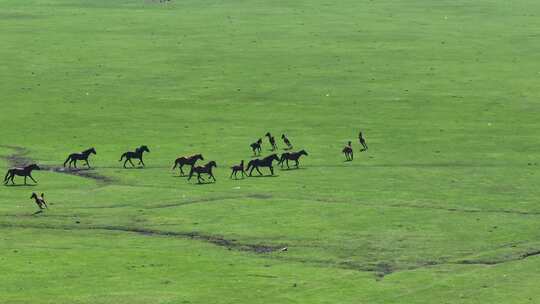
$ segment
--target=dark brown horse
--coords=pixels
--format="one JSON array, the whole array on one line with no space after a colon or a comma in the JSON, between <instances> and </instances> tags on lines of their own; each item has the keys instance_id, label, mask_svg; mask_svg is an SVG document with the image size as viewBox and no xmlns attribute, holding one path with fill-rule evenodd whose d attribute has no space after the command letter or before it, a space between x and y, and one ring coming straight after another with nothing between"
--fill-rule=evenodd
<instances>
[{"instance_id":1,"label":"dark brown horse","mask_svg":"<svg viewBox=\"0 0 540 304\"><path fill-rule=\"evenodd\" d=\"M259 167L268 167L270 170L272 176L274 173L272 162L275 160L278 161L280 160L276 154L272 154L262 159L254 159L249 162L247 167L246 170L247 172L249 169L249 176L252 176L253 169L258 171L259 175L262 175L261 170L260 172Z\"/></svg>"},{"instance_id":2,"label":"dark brown horse","mask_svg":"<svg viewBox=\"0 0 540 304\"><path fill-rule=\"evenodd\" d=\"M40 170L40 167L36 164L32 164L22 168L13 168L8 170L4 180L4 184L7 184L10 180L14 185L14 178L16 175L20 176L24 176L24 184L27 184L26 179L27 181L27 177L30 177L34 183L38 183L37 182L31 175L32 171L35 170Z\"/></svg>"},{"instance_id":3,"label":"dark brown horse","mask_svg":"<svg viewBox=\"0 0 540 304\"><path fill-rule=\"evenodd\" d=\"M240 164L231 167L232 172L231 173L230 178L232 178L234 173L235 180L237 177L237 173L240 172L243 179L245 175L244 164L244 160L242 160Z\"/></svg>"},{"instance_id":4,"label":"dark brown horse","mask_svg":"<svg viewBox=\"0 0 540 304\"><path fill-rule=\"evenodd\" d=\"M291 168L289 166L289 160L294 161L295 161L295 165L297 169L299 166L299 158L303 155L308 156L308 153L304 150L300 150L302 151L294 152L286 152L282 154L280 160L278 164L281 164L282 169L285 162L287 166L287 168Z\"/></svg>"},{"instance_id":5,"label":"dark brown horse","mask_svg":"<svg viewBox=\"0 0 540 304\"><path fill-rule=\"evenodd\" d=\"M251 144L250 145L251 148L254 154L254 156L260 155L261 151L261 148L262 140L260 137L257 141Z\"/></svg>"},{"instance_id":6,"label":"dark brown horse","mask_svg":"<svg viewBox=\"0 0 540 304\"><path fill-rule=\"evenodd\" d=\"M118 161L122 161L125 157L126 159L124 162L123 167L126 168L126 164L129 160L129 163L133 166L131 167L136 167L135 166L131 160L132 158L137 159L139 159L139 164L142 164L144 168L145 165L143 161L143 153L146 152L150 152L147 146L146 145L142 145L133 152L131 151L126 152L122 155L120 160Z\"/></svg>"},{"instance_id":7,"label":"dark brown horse","mask_svg":"<svg viewBox=\"0 0 540 304\"><path fill-rule=\"evenodd\" d=\"M281 138L282 138L284 142L287 146L286 150L291 150L293 147L290 141L285 134L282 134Z\"/></svg>"},{"instance_id":8,"label":"dark brown horse","mask_svg":"<svg viewBox=\"0 0 540 304\"><path fill-rule=\"evenodd\" d=\"M274 151L278 149L275 140L274 136L271 135L270 132L268 132L264 135L267 137L270 144L272 148L271 151Z\"/></svg>"},{"instance_id":9,"label":"dark brown horse","mask_svg":"<svg viewBox=\"0 0 540 304\"><path fill-rule=\"evenodd\" d=\"M188 165L192 167L194 166L198 159L199 160L204 160L202 154L196 154L191 156L185 157L183 156L176 159L172 168L173 171L178 165L182 176L184 176L184 172L182 168L184 165Z\"/></svg>"},{"instance_id":10,"label":"dark brown horse","mask_svg":"<svg viewBox=\"0 0 540 304\"><path fill-rule=\"evenodd\" d=\"M363 137L362 132L359 132L359 142L363 148L359 151L362 152L369 150L368 149L368 147L366 141Z\"/></svg>"},{"instance_id":11,"label":"dark brown horse","mask_svg":"<svg viewBox=\"0 0 540 304\"><path fill-rule=\"evenodd\" d=\"M90 154L97 154L94 148L92 146L92 148L85 150L80 153L76 153L70 154L66 160L63 164L64 168L69 161L69 168L71 168L72 163L76 169L77 167L77 161L80 160L84 160L89 169L90 167L88 160Z\"/></svg>"},{"instance_id":12,"label":"dark brown horse","mask_svg":"<svg viewBox=\"0 0 540 304\"><path fill-rule=\"evenodd\" d=\"M41 196L38 196L34 191L31 196L31 199L34 199L36 204L40 209L45 209L42 207L48 208L48 206L44 198L44 193L41 193Z\"/></svg>"},{"instance_id":13,"label":"dark brown horse","mask_svg":"<svg viewBox=\"0 0 540 304\"><path fill-rule=\"evenodd\" d=\"M351 141L349 141L347 146L344 147L342 151L343 154L345 154L346 160L347 161L352 161L353 159L353 152L352 145Z\"/></svg>"},{"instance_id":14,"label":"dark brown horse","mask_svg":"<svg viewBox=\"0 0 540 304\"><path fill-rule=\"evenodd\" d=\"M194 166L191 168L188 180L191 180L192 176L196 173L197 175L198 183L201 183L201 179L203 182L204 180L201 176L201 174L208 174L214 181L215 182L216 180L212 172L212 168L217 166L216 162L215 161L211 161L209 162L203 166Z\"/></svg>"}]
</instances>

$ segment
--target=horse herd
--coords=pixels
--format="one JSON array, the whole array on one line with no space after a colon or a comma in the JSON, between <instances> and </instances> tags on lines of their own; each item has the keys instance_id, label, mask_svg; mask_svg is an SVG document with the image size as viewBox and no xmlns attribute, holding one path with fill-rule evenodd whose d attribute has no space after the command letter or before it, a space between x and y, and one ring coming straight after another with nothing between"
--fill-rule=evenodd
<instances>
[{"instance_id":1,"label":"horse herd","mask_svg":"<svg viewBox=\"0 0 540 304\"><path fill-rule=\"evenodd\" d=\"M283 169L285 165L290 169L289 161L294 162L294 167L299 168L299 159L303 156L308 156L307 150L300 150L292 153L293 145L284 133L281 137L286 146L285 151L279 156L275 153L269 155L263 158L255 158L249 161L245 168L243 159L238 165L230 166L231 172L230 178L236 178L239 173L242 179L246 176L252 176L253 171L257 171L258 175L263 175L260 168L268 168L272 176L274 172L273 162L276 161ZM204 160L203 154L195 154L190 156L185 156L175 159L172 169L173 171L178 167L182 176L186 176L183 167L187 165L190 169L188 179L191 180L196 174L198 183L205 181L202 175L205 174L215 182L216 179L213 173L213 168L217 167L216 161L210 161L203 165L197 165L197 161ZM12 168L8 170L4 180L4 184L14 183L14 176L23 176L26 185L28 176L34 183L38 183L32 176L32 170L41 170L37 164L31 164L22 168ZM129 151L122 154L119 161L123 161L123 167L127 169L127 162L133 167L136 165L131 160L138 160L138 165L145 166L143 156L145 152L150 152L148 146L142 145L133 151ZM95 148L91 148L78 153L69 154L62 167L77 168L77 161L83 161L88 168L92 168L88 160L91 154L97 154ZM345 156L347 161L353 161L353 152L352 143L350 140L348 145L343 148L342 152ZM250 145L255 157L260 156L262 143L262 138L259 139ZM278 149L275 139L269 131L265 134L271 147L271 151L275 151ZM359 134L359 142L362 147L360 151L367 151L368 147L361 131Z\"/></svg>"}]
</instances>

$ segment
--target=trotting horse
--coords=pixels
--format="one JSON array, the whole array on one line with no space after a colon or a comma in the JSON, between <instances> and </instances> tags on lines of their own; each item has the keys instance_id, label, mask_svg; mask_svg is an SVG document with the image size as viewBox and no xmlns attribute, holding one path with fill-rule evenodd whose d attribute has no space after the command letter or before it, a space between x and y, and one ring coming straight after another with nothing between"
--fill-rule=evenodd
<instances>
[{"instance_id":1,"label":"trotting horse","mask_svg":"<svg viewBox=\"0 0 540 304\"><path fill-rule=\"evenodd\" d=\"M300 150L302 151L294 152L286 152L282 154L278 164L280 164L282 169L285 162L287 166L287 168L291 168L289 166L289 160L294 161L295 161L295 165L297 169L299 166L299 158L303 155L308 156L308 153L304 150Z\"/></svg>"},{"instance_id":2,"label":"trotting horse","mask_svg":"<svg viewBox=\"0 0 540 304\"><path fill-rule=\"evenodd\" d=\"M204 180L201 176L201 174L208 174L215 182L216 180L212 172L212 168L217 166L216 162L215 161L211 161L209 162L203 166L194 166L191 168L188 180L192 180L191 179L196 172L197 175L198 183L201 183L201 179L203 182Z\"/></svg>"},{"instance_id":3,"label":"trotting horse","mask_svg":"<svg viewBox=\"0 0 540 304\"><path fill-rule=\"evenodd\" d=\"M35 170L40 170L40 167L36 164L32 164L22 168L13 168L8 170L4 180L4 184L7 184L10 180L14 185L14 179L15 175L22 176L24 176L24 184L27 184L26 180L28 176L29 178L37 184L37 182L31 175L32 171Z\"/></svg>"},{"instance_id":4,"label":"trotting horse","mask_svg":"<svg viewBox=\"0 0 540 304\"><path fill-rule=\"evenodd\" d=\"M44 198L44 193L41 193L41 196L39 196L34 192L33 192L30 199L34 199L37 206L41 209L43 209L43 207L48 208L48 206Z\"/></svg>"},{"instance_id":5,"label":"trotting horse","mask_svg":"<svg viewBox=\"0 0 540 304\"><path fill-rule=\"evenodd\" d=\"M246 170L247 172L249 169L249 176L252 176L253 169L258 171L259 175L262 175L261 170L260 172L259 167L268 167L270 170L272 176L274 173L272 163L274 160L279 161L279 159L277 155L276 154L272 154L262 159L254 159L249 162L247 167Z\"/></svg>"},{"instance_id":6,"label":"trotting horse","mask_svg":"<svg viewBox=\"0 0 540 304\"><path fill-rule=\"evenodd\" d=\"M262 140L260 137L257 141L251 144L250 145L251 148L254 154L254 156L260 155L261 151L261 148Z\"/></svg>"},{"instance_id":7,"label":"trotting horse","mask_svg":"<svg viewBox=\"0 0 540 304\"><path fill-rule=\"evenodd\" d=\"M192 167L194 166L197 160L204 160L202 154L196 154L191 156L185 157L183 156L178 158L174 161L174 165L171 170L173 170L178 166L180 170L182 176L184 176L184 172L182 168L184 165L188 165Z\"/></svg>"},{"instance_id":8,"label":"trotting horse","mask_svg":"<svg viewBox=\"0 0 540 304\"><path fill-rule=\"evenodd\" d=\"M237 177L237 173L240 172L241 172L241 176L243 179L245 175L244 164L244 160L242 160L239 165L235 165L231 167L232 172L231 173L230 178L232 178L234 173L235 180Z\"/></svg>"},{"instance_id":9,"label":"trotting horse","mask_svg":"<svg viewBox=\"0 0 540 304\"><path fill-rule=\"evenodd\" d=\"M132 158L137 159L139 159L139 164L142 164L144 168L145 165L142 158L143 158L143 153L146 152L150 152L147 146L146 145L142 145L133 152L131 151L126 152L122 155L120 160L118 161L122 161L125 157L126 159L124 162L123 167L127 169L126 164L129 161L133 168L135 166L131 160Z\"/></svg>"},{"instance_id":10,"label":"trotting horse","mask_svg":"<svg viewBox=\"0 0 540 304\"><path fill-rule=\"evenodd\" d=\"M97 154L94 148L92 146L92 148L85 150L80 153L76 153L70 154L62 166L66 167L66 165L69 161L69 168L71 168L72 163L76 169L77 168L77 164L76 166L78 160L84 160L89 169L90 167L88 160L90 154Z\"/></svg>"}]
</instances>

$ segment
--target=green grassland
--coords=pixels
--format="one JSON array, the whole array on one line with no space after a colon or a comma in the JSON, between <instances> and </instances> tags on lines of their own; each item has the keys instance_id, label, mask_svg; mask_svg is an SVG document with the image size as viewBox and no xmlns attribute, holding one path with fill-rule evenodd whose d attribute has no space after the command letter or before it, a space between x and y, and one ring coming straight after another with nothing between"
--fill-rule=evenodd
<instances>
[{"instance_id":1,"label":"green grassland","mask_svg":"<svg viewBox=\"0 0 540 304\"><path fill-rule=\"evenodd\" d=\"M268 1L178 0L164 4L141 0L0 0L0 167L3 171L17 162L34 161L46 168L60 167L68 154L95 146L90 177L45 170L35 172L36 186L0 187L0 303L516 303L540 303L540 215L538 178L540 137L539 113L540 1L458 0L337 1L321 0ZM266 132L287 133L296 148L309 151L299 170L277 170L276 176L230 181L228 167L252 156L248 145ZM170 170L175 157L199 152L218 163L215 184L196 185ZM150 147L145 169L122 169L119 156L143 143ZM30 193L44 191L51 208L37 215ZM346 163L340 151L348 140L355 140L355 161ZM359 129L364 131L371 150L361 154L355 138ZM270 154L266 140L263 154Z\"/></svg>"}]
</instances>

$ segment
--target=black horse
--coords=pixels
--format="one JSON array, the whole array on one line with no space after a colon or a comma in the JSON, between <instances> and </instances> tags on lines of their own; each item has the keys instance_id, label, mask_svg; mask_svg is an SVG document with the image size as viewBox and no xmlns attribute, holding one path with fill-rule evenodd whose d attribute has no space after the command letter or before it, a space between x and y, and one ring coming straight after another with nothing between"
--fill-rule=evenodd
<instances>
[{"instance_id":1,"label":"black horse","mask_svg":"<svg viewBox=\"0 0 540 304\"><path fill-rule=\"evenodd\" d=\"M274 136L272 136L270 132L268 132L264 135L267 137L270 144L272 148L271 151L274 151L278 149L275 140Z\"/></svg>"},{"instance_id":2,"label":"black horse","mask_svg":"<svg viewBox=\"0 0 540 304\"><path fill-rule=\"evenodd\" d=\"M198 183L201 183L201 179L203 182L204 180L201 176L201 174L208 174L214 181L215 182L216 180L212 172L212 168L217 166L216 162L215 161L211 161L209 162L203 166L194 166L191 168L188 180L192 180L191 179L196 172L197 175Z\"/></svg>"},{"instance_id":3,"label":"black horse","mask_svg":"<svg viewBox=\"0 0 540 304\"><path fill-rule=\"evenodd\" d=\"M367 151L368 149L368 147L365 139L362 134L362 132L359 132L359 142L363 148L359 151L362 152Z\"/></svg>"},{"instance_id":4,"label":"black horse","mask_svg":"<svg viewBox=\"0 0 540 304\"><path fill-rule=\"evenodd\" d=\"M45 209L42 207L48 208L48 206L44 198L44 193L41 193L41 196L38 196L34 191L29 199L34 199L36 204L40 209Z\"/></svg>"},{"instance_id":5,"label":"black horse","mask_svg":"<svg viewBox=\"0 0 540 304\"><path fill-rule=\"evenodd\" d=\"M241 176L243 179L245 175L244 164L244 160L241 160L240 164L239 165L235 165L231 167L231 173L230 178L232 178L234 174L235 180L237 177L237 173L240 172L241 172Z\"/></svg>"},{"instance_id":6,"label":"black horse","mask_svg":"<svg viewBox=\"0 0 540 304\"><path fill-rule=\"evenodd\" d=\"M24 182L25 186L27 183L26 181L28 176L29 178L37 184L37 182L31 175L32 171L35 170L40 170L40 167L36 164L33 164L26 166L23 168L13 168L8 170L4 180L4 184L7 184L10 180L14 185L14 178L16 175L20 176L24 176Z\"/></svg>"},{"instance_id":7,"label":"black horse","mask_svg":"<svg viewBox=\"0 0 540 304\"><path fill-rule=\"evenodd\" d=\"M282 169L285 162L287 166L287 168L291 168L289 166L289 160L294 161L295 161L295 165L297 169L299 166L299 158L303 155L308 156L308 153L304 150L300 150L302 151L294 152L286 152L282 154L278 164L280 164Z\"/></svg>"},{"instance_id":8,"label":"black horse","mask_svg":"<svg viewBox=\"0 0 540 304\"><path fill-rule=\"evenodd\" d=\"M261 148L262 140L260 137L257 141L251 144L250 145L251 148L254 154L254 156L260 155L261 151Z\"/></svg>"},{"instance_id":9,"label":"black horse","mask_svg":"<svg viewBox=\"0 0 540 304\"><path fill-rule=\"evenodd\" d=\"M352 145L351 141L349 141L347 146L346 146L342 149L342 153L345 155L346 159L346 161L352 161L354 157L353 152Z\"/></svg>"},{"instance_id":10,"label":"black horse","mask_svg":"<svg viewBox=\"0 0 540 304\"><path fill-rule=\"evenodd\" d=\"M125 157L126 159L124 162L123 167L127 169L126 164L129 161L133 168L135 166L131 160L132 158L137 159L139 159L139 164L142 164L144 168L145 165L142 158L143 158L143 153L146 152L150 152L147 146L146 145L142 145L133 152L131 151L126 152L122 155L120 160L118 161L122 161Z\"/></svg>"},{"instance_id":11,"label":"black horse","mask_svg":"<svg viewBox=\"0 0 540 304\"><path fill-rule=\"evenodd\" d=\"M77 167L77 161L80 160L84 160L89 169L90 167L88 160L90 154L97 154L94 148L92 146L92 148L85 150L80 153L76 153L70 154L66 160L63 164L64 168L69 161L69 168L71 168L72 163L76 169Z\"/></svg>"},{"instance_id":12,"label":"black horse","mask_svg":"<svg viewBox=\"0 0 540 304\"><path fill-rule=\"evenodd\" d=\"M249 176L252 176L253 169L258 171L259 175L262 175L261 170L260 172L259 167L268 167L270 170L272 176L274 173L272 163L274 160L279 161L279 159L277 155L276 154L272 154L262 159L254 159L249 162L247 167L246 170L247 172L249 169Z\"/></svg>"},{"instance_id":13,"label":"black horse","mask_svg":"<svg viewBox=\"0 0 540 304\"><path fill-rule=\"evenodd\" d=\"M184 156L180 157L175 160L174 165L172 169L173 170L178 166L180 170L182 176L184 176L184 172L182 169L183 166L186 165L193 167L197 160L204 160L202 154L197 154L190 156L186 157Z\"/></svg>"},{"instance_id":14,"label":"black horse","mask_svg":"<svg viewBox=\"0 0 540 304\"><path fill-rule=\"evenodd\" d=\"M282 134L281 138L282 138L284 142L287 146L287 148L283 150L289 150L293 149L293 147L290 141L286 135L284 134Z\"/></svg>"}]
</instances>

